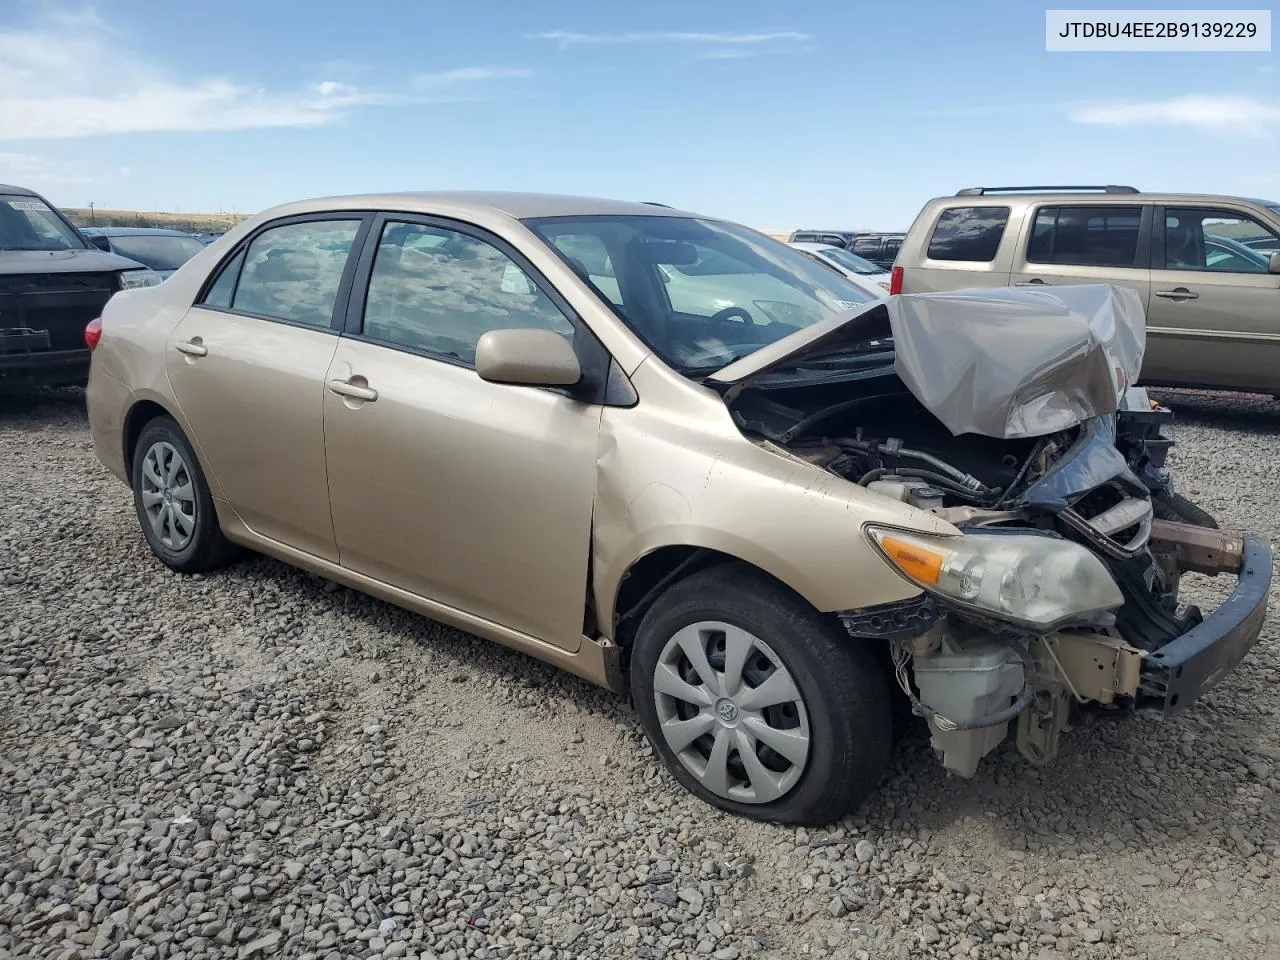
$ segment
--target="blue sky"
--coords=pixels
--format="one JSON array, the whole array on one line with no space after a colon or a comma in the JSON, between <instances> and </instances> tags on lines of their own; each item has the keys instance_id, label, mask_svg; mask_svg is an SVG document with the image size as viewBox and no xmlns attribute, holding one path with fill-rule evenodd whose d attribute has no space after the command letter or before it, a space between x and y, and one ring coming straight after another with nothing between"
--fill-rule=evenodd
<instances>
[{"instance_id":1,"label":"blue sky","mask_svg":"<svg viewBox=\"0 0 1280 960\"><path fill-rule=\"evenodd\" d=\"M775 230L802 225L903 229L927 198L973 184L1121 182L1152 190L1206 191L1280 197L1280 80L1273 53L1046 53L1044 7L1020 2L779 3L756 0L624 3L493 0L221 0L216 4L106 0L90 6L47 0L0 0L0 181L31 185L60 205L192 211L252 211L300 197L380 190L489 188L551 191L661 201Z\"/></svg>"}]
</instances>

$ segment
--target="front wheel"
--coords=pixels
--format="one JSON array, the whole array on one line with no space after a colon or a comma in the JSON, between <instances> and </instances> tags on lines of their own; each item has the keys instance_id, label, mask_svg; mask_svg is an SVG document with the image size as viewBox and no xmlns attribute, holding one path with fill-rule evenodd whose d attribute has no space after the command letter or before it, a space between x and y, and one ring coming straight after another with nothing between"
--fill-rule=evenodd
<instances>
[{"instance_id":1,"label":"front wheel","mask_svg":"<svg viewBox=\"0 0 1280 960\"><path fill-rule=\"evenodd\" d=\"M704 800L728 811L758 819L813 826L827 824L851 812L879 783L891 748L892 718L885 678L871 652L783 586L744 564L727 564L696 573L663 593L646 614L635 639L631 664L631 688L646 734L678 781Z\"/></svg>"}]
</instances>

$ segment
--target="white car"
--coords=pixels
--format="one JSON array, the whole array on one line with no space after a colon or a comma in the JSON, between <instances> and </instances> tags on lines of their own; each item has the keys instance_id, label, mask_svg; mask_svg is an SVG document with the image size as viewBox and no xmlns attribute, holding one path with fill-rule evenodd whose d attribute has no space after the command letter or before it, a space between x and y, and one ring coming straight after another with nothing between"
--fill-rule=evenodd
<instances>
[{"instance_id":1,"label":"white car","mask_svg":"<svg viewBox=\"0 0 1280 960\"><path fill-rule=\"evenodd\" d=\"M853 283L877 298L887 296L889 291L891 275L876 265L843 248L832 245L812 242L790 242L789 246L795 248L835 269Z\"/></svg>"}]
</instances>

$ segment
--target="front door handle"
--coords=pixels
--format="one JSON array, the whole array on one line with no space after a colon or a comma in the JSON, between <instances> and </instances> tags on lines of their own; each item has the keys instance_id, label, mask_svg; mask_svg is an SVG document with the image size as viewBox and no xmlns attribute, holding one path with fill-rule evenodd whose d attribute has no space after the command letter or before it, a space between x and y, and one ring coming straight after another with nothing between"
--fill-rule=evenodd
<instances>
[{"instance_id":1,"label":"front door handle","mask_svg":"<svg viewBox=\"0 0 1280 960\"><path fill-rule=\"evenodd\" d=\"M200 337L195 337L190 340L176 342L175 347L179 353L192 357L203 357L208 354L208 350L202 343Z\"/></svg>"},{"instance_id":2,"label":"front door handle","mask_svg":"<svg viewBox=\"0 0 1280 960\"><path fill-rule=\"evenodd\" d=\"M1044 280L1037 278L1025 281L1017 281L1012 284L1015 286L1030 286L1043 285Z\"/></svg>"},{"instance_id":3,"label":"front door handle","mask_svg":"<svg viewBox=\"0 0 1280 960\"><path fill-rule=\"evenodd\" d=\"M352 380L330 379L327 383L329 389L334 393L344 397L369 402L377 401L378 391L362 383L353 382L354 378Z\"/></svg>"},{"instance_id":4,"label":"front door handle","mask_svg":"<svg viewBox=\"0 0 1280 960\"><path fill-rule=\"evenodd\" d=\"M1199 298L1199 294L1189 290L1183 286L1169 290L1155 291L1155 296L1176 301L1191 300Z\"/></svg>"}]
</instances>

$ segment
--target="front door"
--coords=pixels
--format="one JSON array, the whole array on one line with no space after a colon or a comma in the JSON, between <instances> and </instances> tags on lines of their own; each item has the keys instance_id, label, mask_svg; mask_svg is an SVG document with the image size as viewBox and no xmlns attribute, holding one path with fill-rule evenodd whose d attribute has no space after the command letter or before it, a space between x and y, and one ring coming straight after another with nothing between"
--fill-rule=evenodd
<instances>
[{"instance_id":1,"label":"front door","mask_svg":"<svg viewBox=\"0 0 1280 960\"><path fill-rule=\"evenodd\" d=\"M265 537L335 562L337 558L326 483L323 426L323 384L339 339L334 324L345 267L362 222L358 217L285 223L260 232L243 251L230 259L203 297L175 328L167 343L166 368L172 388L206 470L214 476L228 502L250 529Z\"/></svg>"},{"instance_id":2,"label":"front door","mask_svg":"<svg viewBox=\"0 0 1280 960\"><path fill-rule=\"evenodd\" d=\"M489 329L544 327L574 338L575 325L510 246L476 228L441 220L386 219L362 260L361 276L368 275L366 298L353 297L353 315L326 376L324 423L332 514L342 566L396 587L571 650L582 641L601 407L576 401L558 390L493 384L480 379L473 369L476 341Z\"/></svg>"},{"instance_id":3,"label":"front door","mask_svg":"<svg viewBox=\"0 0 1280 960\"><path fill-rule=\"evenodd\" d=\"M1269 254L1280 245L1276 232L1242 211L1195 206L1164 208L1162 237L1152 275L1152 296L1148 315L1147 378L1155 382L1226 387L1280 392L1280 275L1268 273Z\"/></svg>"}]
</instances>

